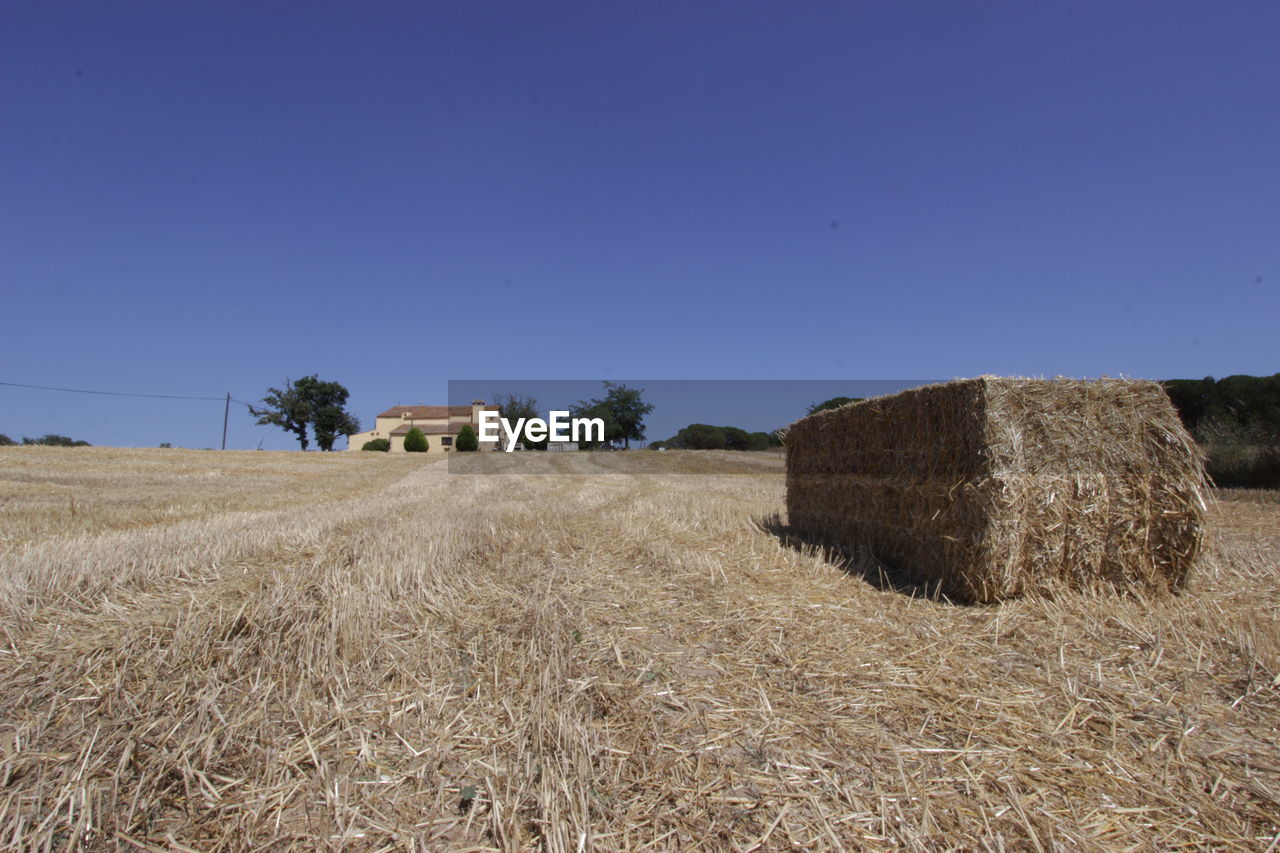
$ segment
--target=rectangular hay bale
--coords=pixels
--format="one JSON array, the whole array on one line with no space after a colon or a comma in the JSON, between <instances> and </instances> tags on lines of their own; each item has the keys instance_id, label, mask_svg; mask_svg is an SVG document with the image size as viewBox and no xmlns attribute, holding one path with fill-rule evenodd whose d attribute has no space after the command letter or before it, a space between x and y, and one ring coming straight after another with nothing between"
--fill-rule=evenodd
<instances>
[{"instance_id":1,"label":"rectangular hay bale","mask_svg":"<svg viewBox=\"0 0 1280 853\"><path fill-rule=\"evenodd\" d=\"M794 423L787 436L787 506L790 529L804 538L848 549L865 549L887 565L956 599L987 603L1025 594L1110 586L1127 592L1180 589L1204 545L1203 459L1161 386L1154 382L1113 379L1090 381L982 377L926 386L817 413Z\"/></svg>"}]
</instances>

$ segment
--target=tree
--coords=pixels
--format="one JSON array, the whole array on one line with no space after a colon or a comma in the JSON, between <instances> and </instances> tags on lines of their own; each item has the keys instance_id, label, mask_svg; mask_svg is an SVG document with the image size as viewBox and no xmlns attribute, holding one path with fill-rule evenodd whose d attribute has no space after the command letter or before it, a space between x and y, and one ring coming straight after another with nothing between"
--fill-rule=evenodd
<instances>
[{"instance_id":1,"label":"tree","mask_svg":"<svg viewBox=\"0 0 1280 853\"><path fill-rule=\"evenodd\" d=\"M307 450L309 445L308 426L313 415L312 406L304 388L286 378L284 389L270 388L262 400L264 408L249 406L250 413L256 417L258 425L274 425L294 434L299 442L302 450Z\"/></svg>"},{"instance_id":2,"label":"tree","mask_svg":"<svg viewBox=\"0 0 1280 853\"><path fill-rule=\"evenodd\" d=\"M599 417L605 422L605 438L609 443L621 439L628 450L631 440L643 441L645 437L644 417L654 410L654 406L644 402L642 396L644 389L636 389L607 381L603 383L607 393L604 398L579 402L573 416L578 417Z\"/></svg>"},{"instance_id":3,"label":"tree","mask_svg":"<svg viewBox=\"0 0 1280 853\"><path fill-rule=\"evenodd\" d=\"M470 425L463 425L459 431L454 443L455 449L459 452L474 452L478 450L478 438L475 432Z\"/></svg>"},{"instance_id":4,"label":"tree","mask_svg":"<svg viewBox=\"0 0 1280 853\"><path fill-rule=\"evenodd\" d=\"M407 452L428 452L428 444L424 433L418 427L414 426L407 433L404 440L404 450Z\"/></svg>"},{"instance_id":5,"label":"tree","mask_svg":"<svg viewBox=\"0 0 1280 853\"><path fill-rule=\"evenodd\" d=\"M257 424L277 426L295 435L303 451L307 450L309 445L308 427L313 427L317 443L323 451L331 451L337 435L351 435L359 432L360 424L357 418L344 409L349 395L348 390L339 383L319 380L313 373L294 382L287 379L283 389L269 388L261 408L250 406L250 412L258 419Z\"/></svg>"},{"instance_id":6,"label":"tree","mask_svg":"<svg viewBox=\"0 0 1280 853\"><path fill-rule=\"evenodd\" d=\"M644 417L654 411L654 405L643 402L642 395L644 389L635 389L605 381L604 385L608 392L605 399L605 405L613 413L614 419L623 432L624 447L629 448L631 440L643 441L645 437Z\"/></svg>"},{"instance_id":7,"label":"tree","mask_svg":"<svg viewBox=\"0 0 1280 853\"><path fill-rule=\"evenodd\" d=\"M615 419L612 411L599 400L581 401L571 410L571 417L594 419L598 418L603 422L604 428L603 441L588 440L583 439L579 441L580 448L594 448L604 444L610 444L623 439L623 429Z\"/></svg>"},{"instance_id":8,"label":"tree","mask_svg":"<svg viewBox=\"0 0 1280 853\"><path fill-rule=\"evenodd\" d=\"M314 392L314 430L317 443L323 451L332 451L337 435L349 436L360 432L360 421L345 409L345 404L349 395L349 391L337 383L327 382L316 384Z\"/></svg>"},{"instance_id":9,"label":"tree","mask_svg":"<svg viewBox=\"0 0 1280 853\"><path fill-rule=\"evenodd\" d=\"M12 446L16 444L11 438L4 434L0 434L0 446Z\"/></svg>"},{"instance_id":10,"label":"tree","mask_svg":"<svg viewBox=\"0 0 1280 853\"><path fill-rule=\"evenodd\" d=\"M1185 427L1194 434L1213 402L1216 383L1212 376L1199 380L1168 380L1163 383L1164 388L1178 412Z\"/></svg>"},{"instance_id":11,"label":"tree","mask_svg":"<svg viewBox=\"0 0 1280 853\"><path fill-rule=\"evenodd\" d=\"M861 401L866 398L857 397L837 396L822 402L813 404L807 409L807 414L811 415L817 412L841 407L848 404Z\"/></svg>"},{"instance_id":12,"label":"tree","mask_svg":"<svg viewBox=\"0 0 1280 853\"><path fill-rule=\"evenodd\" d=\"M501 417L507 420L513 427L521 419L527 419L541 417L538 401L534 397L509 394L504 397L497 398L495 402L500 408ZM526 437L522 437L521 442L527 450L545 450L548 444L548 438L535 442L530 440Z\"/></svg>"},{"instance_id":13,"label":"tree","mask_svg":"<svg viewBox=\"0 0 1280 853\"><path fill-rule=\"evenodd\" d=\"M501 416L507 419L513 424L520 419L526 419L540 416L539 404L537 400L530 396L523 396L515 394L507 394L496 399L495 404L499 406Z\"/></svg>"},{"instance_id":14,"label":"tree","mask_svg":"<svg viewBox=\"0 0 1280 853\"><path fill-rule=\"evenodd\" d=\"M667 444L670 446L682 449L699 450L710 450L725 449L728 439L723 428L705 424L691 424L680 430Z\"/></svg>"},{"instance_id":15,"label":"tree","mask_svg":"<svg viewBox=\"0 0 1280 853\"><path fill-rule=\"evenodd\" d=\"M390 450L390 443L389 439L383 438L377 438L365 442L361 448L362 451L387 452Z\"/></svg>"},{"instance_id":16,"label":"tree","mask_svg":"<svg viewBox=\"0 0 1280 853\"><path fill-rule=\"evenodd\" d=\"M750 449L750 440L749 433L739 428L726 426L720 428L723 432L725 436L725 448L729 450L745 451Z\"/></svg>"}]
</instances>

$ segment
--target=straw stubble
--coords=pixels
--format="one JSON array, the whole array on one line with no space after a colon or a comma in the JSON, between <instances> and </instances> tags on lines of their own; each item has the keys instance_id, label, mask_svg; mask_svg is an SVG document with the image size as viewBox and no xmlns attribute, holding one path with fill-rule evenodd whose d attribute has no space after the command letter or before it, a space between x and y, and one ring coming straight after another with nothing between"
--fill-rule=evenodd
<instances>
[{"instance_id":1,"label":"straw stubble","mask_svg":"<svg viewBox=\"0 0 1280 853\"><path fill-rule=\"evenodd\" d=\"M1280 716L1276 506L1227 500L1210 510L1216 543L1197 575L1195 596L1159 599L1069 594L972 609L874 588L809 546L793 547L771 519L785 501L781 455L714 452L513 455L529 474L460 477L417 455L244 453L0 447L0 849L177 850L1071 850L1266 849L1280 830Z\"/></svg>"}]
</instances>

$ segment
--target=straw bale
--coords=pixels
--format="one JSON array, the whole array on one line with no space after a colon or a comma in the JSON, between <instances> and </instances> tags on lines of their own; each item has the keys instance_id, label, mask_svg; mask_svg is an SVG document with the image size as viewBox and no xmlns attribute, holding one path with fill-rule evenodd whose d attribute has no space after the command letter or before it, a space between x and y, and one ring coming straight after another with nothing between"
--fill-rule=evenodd
<instances>
[{"instance_id":1,"label":"straw bale","mask_svg":"<svg viewBox=\"0 0 1280 853\"><path fill-rule=\"evenodd\" d=\"M1171 591L1182 587L1204 543L1203 459L1161 387L1154 382L1117 379L1090 381L981 377L918 388L814 414L792 425L787 442L787 504L790 528L801 536L849 550L868 552L912 581L925 583L951 597L972 602L993 602L1033 592L1104 587L1130 592Z\"/></svg>"}]
</instances>

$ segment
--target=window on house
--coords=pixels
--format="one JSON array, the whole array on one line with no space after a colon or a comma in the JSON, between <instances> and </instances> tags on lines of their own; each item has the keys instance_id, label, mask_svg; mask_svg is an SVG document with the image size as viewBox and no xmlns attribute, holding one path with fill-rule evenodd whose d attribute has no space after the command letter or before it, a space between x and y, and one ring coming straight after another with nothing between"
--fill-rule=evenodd
<instances>
[{"instance_id":1,"label":"window on house","mask_svg":"<svg viewBox=\"0 0 1280 853\"><path fill-rule=\"evenodd\" d=\"M452 436L443 436L441 439L441 443L443 447L448 447L452 446L453 440Z\"/></svg>"}]
</instances>

